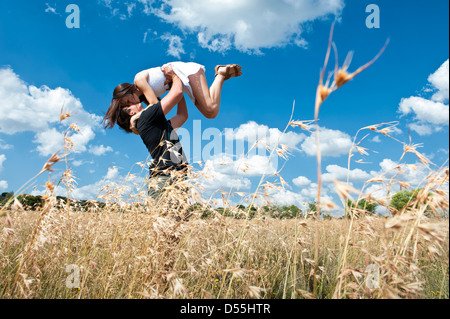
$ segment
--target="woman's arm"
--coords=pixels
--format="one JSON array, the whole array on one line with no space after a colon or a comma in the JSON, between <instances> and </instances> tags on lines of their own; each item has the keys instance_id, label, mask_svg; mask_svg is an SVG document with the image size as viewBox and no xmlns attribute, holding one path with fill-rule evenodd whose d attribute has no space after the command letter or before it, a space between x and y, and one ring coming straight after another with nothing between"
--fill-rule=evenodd
<instances>
[{"instance_id":1,"label":"woman's arm","mask_svg":"<svg viewBox=\"0 0 450 319\"><path fill-rule=\"evenodd\" d=\"M186 101L184 96L178 105L177 111L177 115L173 117L170 121L174 130L176 130L183 126L185 124L189 117L188 112Z\"/></svg>"},{"instance_id":2,"label":"woman's arm","mask_svg":"<svg viewBox=\"0 0 450 319\"><path fill-rule=\"evenodd\" d=\"M149 77L149 75L147 71L143 71L139 73L138 73L135 78L135 84L143 93L145 97L149 103L149 105L153 105L158 103L159 101L155 94L153 90L148 83Z\"/></svg>"},{"instance_id":3,"label":"woman's arm","mask_svg":"<svg viewBox=\"0 0 450 319\"><path fill-rule=\"evenodd\" d=\"M165 116L166 115L180 102L184 98L183 91L183 84L181 80L175 75L173 78L173 85L169 93L165 96L161 102L161 106Z\"/></svg>"}]
</instances>

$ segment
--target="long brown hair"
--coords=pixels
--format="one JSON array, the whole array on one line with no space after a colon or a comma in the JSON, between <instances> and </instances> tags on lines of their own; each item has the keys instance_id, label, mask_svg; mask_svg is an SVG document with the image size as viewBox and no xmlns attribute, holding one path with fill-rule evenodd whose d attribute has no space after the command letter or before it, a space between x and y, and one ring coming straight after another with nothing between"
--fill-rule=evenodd
<instances>
[{"instance_id":1,"label":"long brown hair","mask_svg":"<svg viewBox=\"0 0 450 319\"><path fill-rule=\"evenodd\" d=\"M148 104L144 96L139 97L135 93L139 90L135 84L124 83L117 86L114 91L112 101L110 106L103 120L104 127L105 129L109 128L112 129L117 123L119 127L128 133L132 133L130 127L131 121L131 117L124 108L126 108L139 102Z\"/></svg>"}]
</instances>

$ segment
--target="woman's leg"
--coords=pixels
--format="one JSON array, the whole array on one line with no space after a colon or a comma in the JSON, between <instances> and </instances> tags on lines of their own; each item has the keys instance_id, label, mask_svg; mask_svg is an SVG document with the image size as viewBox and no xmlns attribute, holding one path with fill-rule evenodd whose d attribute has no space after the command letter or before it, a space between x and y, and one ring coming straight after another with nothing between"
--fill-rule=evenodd
<instances>
[{"instance_id":1,"label":"woman's leg","mask_svg":"<svg viewBox=\"0 0 450 319\"><path fill-rule=\"evenodd\" d=\"M224 68L219 69L219 73L216 77L210 89L208 86L204 70L202 69L196 74L190 76L189 78L191 87L193 91L194 96L196 100L196 105L199 110L205 117L209 119L213 119L217 117L219 113L221 101L221 94L224 82L226 81L227 71L227 67L222 67ZM236 76L240 76L237 73Z\"/></svg>"}]
</instances>

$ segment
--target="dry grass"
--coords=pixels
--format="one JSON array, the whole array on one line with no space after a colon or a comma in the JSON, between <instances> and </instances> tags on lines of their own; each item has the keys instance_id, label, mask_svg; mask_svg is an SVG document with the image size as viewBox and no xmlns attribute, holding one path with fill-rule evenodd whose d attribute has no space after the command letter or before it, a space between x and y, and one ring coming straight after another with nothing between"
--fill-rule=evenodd
<instances>
[{"instance_id":1,"label":"dry grass","mask_svg":"<svg viewBox=\"0 0 450 319\"><path fill-rule=\"evenodd\" d=\"M313 298L314 275L317 279L316 298L331 298L337 294L343 298L448 298L448 220L431 220L416 227L416 218L412 216L394 219L368 217L354 222L348 249L345 250L346 238L351 220L280 220L264 219L242 220L220 217L204 220L195 217L188 222L177 222L172 218L130 211L120 213L101 211L82 213L72 209L69 214L58 210L50 211L43 216L42 212L23 212L1 220L1 297L6 298L237 298ZM80 289L68 289L65 283L67 278L66 267L73 264L81 268ZM370 274L364 273L370 264L379 265L379 288L369 289L365 283ZM315 274L314 237L318 232L320 242L318 270ZM345 269L340 267L344 250L346 254ZM23 265L18 269L21 260Z\"/></svg>"},{"instance_id":2,"label":"dry grass","mask_svg":"<svg viewBox=\"0 0 450 319\"><path fill-rule=\"evenodd\" d=\"M401 164L386 176L382 175L367 181L361 191L336 180L336 191L344 204L351 197L384 206L391 214L386 217L373 217L360 208L352 208L347 219L320 219L320 211L306 219L278 220L266 218L257 211L256 217L238 220L215 214L206 220L200 217L212 202L202 198L198 190L191 195L181 191L190 186L198 186L198 173L192 172L190 180L180 180L166 192L160 206L147 196L147 182L130 173L123 184L113 183L104 186L98 198L105 201L106 207L92 206L87 212L75 201L57 203L55 191L63 186L69 199L75 184L67 159L73 146L69 133L78 129L73 124L65 133L64 155L50 157L37 177L45 172L52 172L52 166L65 160L66 168L58 184L47 182L44 208L34 212L26 211L14 197L0 211L0 298L267 298L338 298L449 298L449 220L439 217L448 210L448 167L439 168L418 151L418 146L401 142L404 152L414 154L429 173L415 199L400 212L389 206L390 192L397 184L406 189L411 186L399 178L405 169L417 168L417 164ZM333 83L331 77L323 84L332 45L332 36L317 92L316 121L291 121L282 134L291 126L310 131L313 122L316 126L317 145L320 145L318 119L319 111L327 98L374 62L378 57L352 74L348 74L349 60L340 69L336 61ZM284 187L285 183L278 171L274 176L280 183L271 183L263 176L254 194L235 193L252 206L269 200L268 189ZM356 152L366 155L368 150L361 145L366 137L357 141L358 134L364 130L388 136L395 123L384 123L365 127L358 132L349 156L348 169ZM338 206L321 198L321 154L318 146L318 207L324 211ZM78 289L67 288L66 281L72 273L66 271L68 265L76 265L80 271L80 284ZM364 192L368 185L378 184L387 194L384 200ZM289 149L284 144L268 148L272 156L288 157ZM191 215L189 209L194 201L202 205ZM221 193L226 206L232 193ZM71 116L61 110L61 122ZM139 163L144 173L147 165ZM228 209L236 212L236 207L229 205ZM17 194L25 190L30 181Z\"/></svg>"}]
</instances>

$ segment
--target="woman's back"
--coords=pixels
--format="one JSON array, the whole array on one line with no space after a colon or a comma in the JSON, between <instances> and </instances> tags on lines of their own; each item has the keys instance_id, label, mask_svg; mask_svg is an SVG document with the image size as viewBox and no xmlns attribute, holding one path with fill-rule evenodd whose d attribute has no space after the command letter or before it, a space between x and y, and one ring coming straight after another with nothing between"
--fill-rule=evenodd
<instances>
[{"instance_id":1,"label":"woman's back","mask_svg":"<svg viewBox=\"0 0 450 319\"><path fill-rule=\"evenodd\" d=\"M169 89L169 86L165 84L167 80L163 72L160 67L156 67L158 68L154 68L147 70L149 77L148 83L153 90L156 96L159 97L163 96Z\"/></svg>"}]
</instances>

